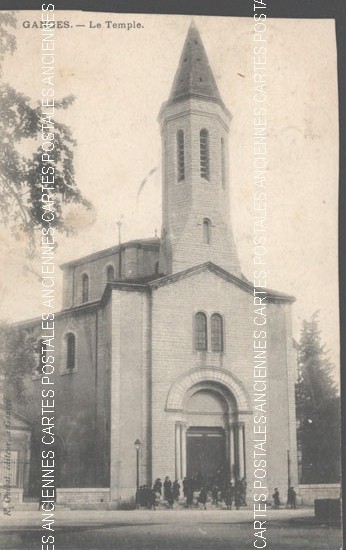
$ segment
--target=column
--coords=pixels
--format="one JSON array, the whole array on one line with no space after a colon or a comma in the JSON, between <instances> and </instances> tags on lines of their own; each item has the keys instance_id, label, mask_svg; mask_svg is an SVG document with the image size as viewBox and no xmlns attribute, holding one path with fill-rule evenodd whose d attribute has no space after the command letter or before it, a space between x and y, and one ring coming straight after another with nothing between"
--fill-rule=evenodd
<instances>
[{"instance_id":1,"label":"column","mask_svg":"<svg viewBox=\"0 0 346 550\"><path fill-rule=\"evenodd\" d=\"M241 460L239 451L240 447L239 442L240 444L240 437L239 433L240 429L239 427L240 425L237 421L232 424L233 439L232 437L233 447L233 478L236 480L240 478L241 477L240 473L241 465L240 459Z\"/></svg>"},{"instance_id":2,"label":"column","mask_svg":"<svg viewBox=\"0 0 346 550\"><path fill-rule=\"evenodd\" d=\"M242 426L243 440L243 452L244 470L244 478L248 477L247 476L246 465L246 447L245 430L245 424L244 422Z\"/></svg>"},{"instance_id":3,"label":"column","mask_svg":"<svg viewBox=\"0 0 346 550\"><path fill-rule=\"evenodd\" d=\"M175 478L177 479L181 479L182 471L181 465L182 459L181 461L182 456L181 449L181 438L182 440L181 434L182 430L181 429L181 422L176 422L175 425Z\"/></svg>"},{"instance_id":4,"label":"column","mask_svg":"<svg viewBox=\"0 0 346 550\"><path fill-rule=\"evenodd\" d=\"M184 423L181 426L181 477L182 480L186 475L187 460L186 445L186 437L187 427Z\"/></svg>"},{"instance_id":5,"label":"column","mask_svg":"<svg viewBox=\"0 0 346 550\"><path fill-rule=\"evenodd\" d=\"M228 472L230 475L231 471L231 465L230 446L230 426L228 425L229 426L225 429L226 439L225 437L226 451L226 457Z\"/></svg>"},{"instance_id":6,"label":"column","mask_svg":"<svg viewBox=\"0 0 346 550\"><path fill-rule=\"evenodd\" d=\"M239 454L239 478L241 479L246 476L245 465L245 428L244 423L239 423L238 426L238 438L239 448L238 446Z\"/></svg>"},{"instance_id":7,"label":"column","mask_svg":"<svg viewBox=\"0 0 346 550\"><path fill-rule=\"evenodd\" d=\"M230 471L231 479L234 479L235 475L235 448L234 427L232 423L229 428L229 435L230 463Z\"/></svg>"}]
</instances>

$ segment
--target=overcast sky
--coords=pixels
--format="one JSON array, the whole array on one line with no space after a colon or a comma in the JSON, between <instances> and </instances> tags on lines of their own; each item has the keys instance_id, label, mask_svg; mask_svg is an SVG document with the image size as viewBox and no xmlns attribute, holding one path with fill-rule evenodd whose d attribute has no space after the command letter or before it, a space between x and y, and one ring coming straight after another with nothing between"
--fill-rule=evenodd
<instances>
[{"instance_id":1,"label":"overcast sky","mask_svg":"<svg viewBox=\"0 0 346 550\"><path fill-rule=\"evenodd\" d=\"M64 114L64 121L69 124L78 143L75 160L77 182L82 192L94 204L91 213L73 207L68 217L80 232L72 238L59 237L56 264L117 244L117 221L123 216L123 240L154 236L155 229L161 231L161 145L157 116L162 103L168 96L191 18L184 16L85 14L74 12L57 12L57 19L68 21L75 27L56 31L56 82L57 98L73 93L77 100ZM297 300L293 308L293 334L298 339L302 320L320 309L322 334L335 363L339 362L337 249L338 131L336 52L334 22L330 20L269 20L267 32L269 56L268 61L269 161L268 180L268 286L295 296ZM233 116L230 135L230 176L232 195L230 216L244 274L252 281L252 231L253 227L252 132L253 125L252 38L253 20L249 18L195 17L222 97ZM40 315L40 285L31 274L23 273L22 248L1 232L1 318L19 320ZM5 64L5 79L21 91L34 98L41 95L40 30L23 28L22 21L35 19L35 12L18 12L17 52ZM141 22L144 28L133 30L105 29L105 20ZM154 166L160 167L147 183L137 204L136 196L141 181ZM60 308L61 278L60 271L57 275L57 295ZM101 23L102 29L89 29L89 20Z\"/></svg>"}]
</instances>

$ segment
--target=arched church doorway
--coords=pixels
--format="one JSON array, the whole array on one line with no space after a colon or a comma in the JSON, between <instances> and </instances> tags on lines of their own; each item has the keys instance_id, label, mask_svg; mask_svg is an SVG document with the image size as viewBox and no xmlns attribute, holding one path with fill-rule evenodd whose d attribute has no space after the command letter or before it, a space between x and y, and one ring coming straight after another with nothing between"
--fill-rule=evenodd
<instances>
[{"instance_id":1,"label":"arched church doorway","mask_svg":"<svg viewBox=\"0 0 346 550\"><path fill-rule=\"evenodd\" d=\"M250 398L243 384L231 373L224 369L216 369L211 367L193 369L177 379L167 395L166 411L175 416L175 477L180 480L187 476L201 476L208 480L221 476L226 480L230 479L234 480L241 479L246 476L245 421L244 415L252 413Z\"/></svg>"},{"instance_id":2,"label":"arched church doorway","mask_svg":"<svg viewBox=\"0 0 346 550\"><path fill-rule=\"evenodd\" d=\"M230 404L219 388L211 386L202 385L189 391L185 401L185 407L187 427L186 434L186 473L188 477L197 477L210 484L221 475L224 479L229 479L230 473L228 465L229 461L229 453L227 447L227 439L226 435L229 429Z\"/></svg>"}]
</instances>

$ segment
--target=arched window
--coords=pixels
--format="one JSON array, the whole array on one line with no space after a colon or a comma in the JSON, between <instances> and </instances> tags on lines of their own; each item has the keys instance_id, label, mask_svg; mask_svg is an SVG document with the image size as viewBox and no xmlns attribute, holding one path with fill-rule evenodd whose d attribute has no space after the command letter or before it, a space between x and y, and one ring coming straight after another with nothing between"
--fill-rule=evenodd
<instances>
[{"instance_id":1,"label":"arched window","mask_svg":"<svg viewBox=\"0 0 346 550\"><path fill-rule=\"evenodd\" d=\"M220 314L214 313L211 318L211 349L215 352L219 352L223 351L223 320Z\"/></svg>"},{"instance_id":2,"label":"arched window","mask_svg":"<svg viewBox=\"0 0 346 550\"><path fill-rule=\"evenodd\" d=\"M209 181L209 139L208 132L205 128L200 131L200 173L201 177Z\"/></svg>"},{"instance_id":3,"label":"arched window","mask_svg":"<svg viewBox=\"0 0 346 550\"><path fill-rule=\"evenodd\" d=\"M83 303L88 301L89 299L89 278L87 274L83 274L82 279L82 301Z\"/></svg>"},{"instance_id":4,"label":"arched window","mask_svg":"<svg viewBox=\"0 0 346 550\"><path fill-rule=\"evenodd\" d=\"M65 338L66 338L66 347L67 351L66 356L66 367L68 371L71 371L75 369L75 355L76 351L75 336L73 333L68 333Z\"/></svg>"},{"instance_id":5,"label":"arched window","mask_svg":"<svg viewBox=\"0 0 346 550\"><path fill-rule=\"evenodd\" d=\"M177 133L177 174L178 182L183 181L185 178L185 159L184 138L184 134L183 130L180 129Z\"/></svg>"},{"instance_id":6,"label":"arched window","mask_svg":"<svg viewBox=\"0 0 346 550\"><path fill-rule=\"evenodd\" d=\"M221 169L222 175L221 173L222 181L222 187L225 188L226 186L226 166L225 147L225 143L223 138L221 138Z\"/></svg>"},{"instance_id":7,"label":"arched window","mask_svg":"<svg viewBox=\"0 0 346 550\"><path fill-rule=\"evenodd\" d=\"M207 318L205 314L199 311L195 316L195 350L207 350Z\"/></svg>"},{"instance_id":8,"label":"arched window","mask_svg":"<svg viewBox=\"0 0 346 550\"><path fill-rule=\"evenodd\" d=\"M107 281L114 281L115 279L115 271L113 265L108 265L107 268Z\"/></svg>"},{"instance_id":9,"label":"arched window","mask_svg":"<svg viewBox=\"0 0 346 550\"><path fill-rule=\"evenodd\" d=\"M205 218L203 221L203 240L204 244L210 244L211 234L211 223L209 219Z\"/></svg>"}]
</instances>

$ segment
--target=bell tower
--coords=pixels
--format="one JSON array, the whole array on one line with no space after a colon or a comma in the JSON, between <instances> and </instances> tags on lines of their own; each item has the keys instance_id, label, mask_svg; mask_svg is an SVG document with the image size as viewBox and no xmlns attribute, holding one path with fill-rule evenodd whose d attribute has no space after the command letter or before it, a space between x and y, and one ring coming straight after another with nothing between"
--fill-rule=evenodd
<instances>
[{"instance_id":1,"label":"bell tower","mask_svg":"<svg viewBox=\"0 0 346 550\"><path fill-rule=\"evenodd\" d=\"M163 218L160 260L160 272L167 274L176 273L197 265L210 261L235 275L240 276L240 268L229 218L230 193L229 182L228 134L231 115L221 99L206 53L196 26L192 23L189 29L168 101L162 105L159 116L162 140L163 192Z\"/></svg>"}]
</instances>

